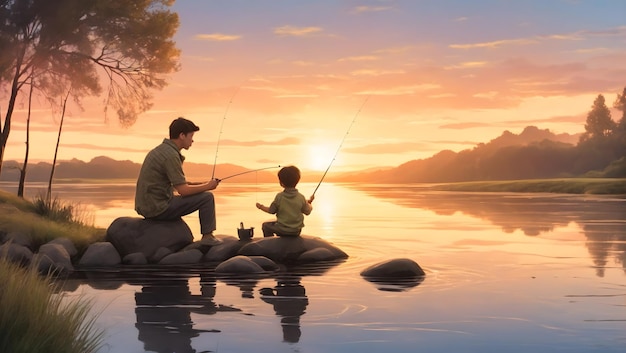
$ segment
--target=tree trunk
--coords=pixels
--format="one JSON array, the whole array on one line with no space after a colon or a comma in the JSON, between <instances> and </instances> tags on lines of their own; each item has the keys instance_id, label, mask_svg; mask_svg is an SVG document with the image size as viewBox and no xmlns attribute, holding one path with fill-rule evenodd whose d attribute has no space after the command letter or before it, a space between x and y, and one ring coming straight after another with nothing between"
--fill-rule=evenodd
<instances>
[{"instance_id":1,"label":"tree trunk","mask_svg":"<svg viewBox=\"0 0 626 353\"><path fill-rule=\"evenodd\" d=\"M28 106L28 111L26 125L26 141L24 162L22 167L20 171L20 178L18 188L17 196L23 198L24 196L25 181L28 162L29 154L29 143L30 123L32 103L32 99L34 86L33 81L33 75L31 72L30 83L29 95Z\"/></svg>"},{"instance_id":2,"label":"tree trunk","mask_svg":"<svg viewBox=\"0 0 626 353\"><path fill-rule=\"evenodd\" d=\"M69 97L71 91L71 87L70 87L64 100L62 108L62 112L61 117L58 133L54 156L52 164L52 167L48 184L47 197L47 202L51 204L52 182L56 164L57 157L60 141L62 130L64 118L66 110L67 101Z\"/></svg>"}]
</instances>

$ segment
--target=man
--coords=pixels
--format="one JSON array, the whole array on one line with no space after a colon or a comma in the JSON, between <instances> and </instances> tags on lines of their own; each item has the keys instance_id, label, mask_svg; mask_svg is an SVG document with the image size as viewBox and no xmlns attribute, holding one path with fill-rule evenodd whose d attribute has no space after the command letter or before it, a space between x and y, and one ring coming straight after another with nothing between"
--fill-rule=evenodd
<instances>
[{"instance_id":1,"label":"man","mask_svg":"<svg viewBox=\"0 0 626 353\"><path fill-rule=\"evenodd\" d=\"M192 145L194 133L200 129L191 121L180 117L172 121L169 127L169 139L164 139L162 143L147 154L140 171L136 186L135 205L135 210L147 219L156 220L176 220L195 211L199 211L199 218L202 236L201 244L214 245L222 242L214 237L213 232L216 228L215 205L214 196L210 191L218 186L219 180L215 179L205 182L187 182L182 167L185 157L179 152L183 149L187 150Z\"/></svg>"}]
</instances>

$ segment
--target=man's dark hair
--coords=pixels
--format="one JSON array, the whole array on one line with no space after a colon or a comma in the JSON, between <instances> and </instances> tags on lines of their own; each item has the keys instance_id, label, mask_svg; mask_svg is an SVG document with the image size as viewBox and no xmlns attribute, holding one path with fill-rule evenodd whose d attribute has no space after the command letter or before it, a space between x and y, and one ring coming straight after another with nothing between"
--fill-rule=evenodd
<instances>
[{"instance_id":1,"label":"man's dark hair","mask_svg":"<svg viewBox=\"0 0 626 353\"><path fill-rule=\"evenodd\" d=\"M191 121L181 117L173 120L169 127L169 131L170 139L174 139L178 138L181 133L185 134L185 135L191 132L199 131L199 127L197 126Z\"/></svg>"},{"instance_id":2,"label":"man's dark hair","mask_svg":"<svg viewBox=\"0 0 626 353\"><path fill-rule=\"evenodd\" d=\"M278 173L278 177L283 186L288 187L295 187L299 181L301 176L300 171L297 167L293 166L287 166L280 169Z\"/></svg>"}]
</instances>

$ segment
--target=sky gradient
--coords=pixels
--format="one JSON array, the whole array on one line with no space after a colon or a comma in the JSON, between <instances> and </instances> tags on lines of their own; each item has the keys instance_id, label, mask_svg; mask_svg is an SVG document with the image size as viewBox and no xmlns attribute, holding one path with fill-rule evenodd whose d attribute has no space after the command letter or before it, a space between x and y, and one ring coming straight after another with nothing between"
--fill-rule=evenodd
<instances>
[{"instance_id":1,"label":"sky gradient","mask_svg":"<svg viewBox=\"0 0 626 353\"><path fill-rule=\"evenodd\" d=\"M518 1L493 0L269 1L238 0L222 1L178 0L172 10L179 14L181 24L175 39L181 51L181 70L169 77L169 86L155 94L154 106L129 128L121 128L111 113L105 121L100 97L84 101L84 110L71 106L65 119L58 158L88 160L102 154L115 159L141 162L146 152L165 139L170 121L181 115L201 126L191 150L183 152L189 161L211 164L232 163L253 169L294 163L304 169L325 170L336 155L332 168L343 171L398 165L410 160L426 158L444 149L459 151L499 136L505 129L518 134L529 124L558 133L583 133L586 116L596 96L603 93L610 107L626 84L626 0L540 0ZM52 161L60 115L43 106L35 111L31 123L31 160ZM19 100L4 160L24 159L26 93Z\"/></svg>"}]
</instances>

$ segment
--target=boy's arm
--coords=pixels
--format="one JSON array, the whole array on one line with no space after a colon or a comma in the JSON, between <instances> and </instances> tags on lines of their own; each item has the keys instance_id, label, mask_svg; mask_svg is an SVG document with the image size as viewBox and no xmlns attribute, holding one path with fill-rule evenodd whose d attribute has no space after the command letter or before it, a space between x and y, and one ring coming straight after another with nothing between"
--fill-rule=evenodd
<instances>
[{"instance_id":1,"label":"boy's arm","mask_svg":"<svg viewBox=\"0 0 626 353\"><path fill-rule=\"evenodd\" d=\"M261 210L267 213L269 213L269 207L266 206L259 203L256 203L256 207Z\"/></svg>"}]
</instances>

